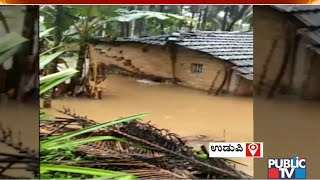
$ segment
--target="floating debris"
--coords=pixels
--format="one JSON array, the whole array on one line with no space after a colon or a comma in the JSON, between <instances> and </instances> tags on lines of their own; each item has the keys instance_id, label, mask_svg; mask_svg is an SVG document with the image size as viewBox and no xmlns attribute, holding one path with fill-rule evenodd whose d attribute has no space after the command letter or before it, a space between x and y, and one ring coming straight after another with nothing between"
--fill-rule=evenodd
<instances>
[{"instance_id":1,"label":"floating debris","mask_svg":"<svg viewBox=\"0 0 320 180\"><path fill-rule=\"evenodd\" d=\"M8 152L0 152L0 178L13 179L20 179L37 178L39 171L39 154L37 151L23 145L23 143L20 139L21 133L17 133L17 136L14 136L14 132L9 128L4 127L0 123L0 143L5 145L11 149L10 153ZM27 172L31 172L33 175L33 177L17 177L13 175L12 170L17 170ZM9 170L12 173L8 173Z\"/></svg>"},{"instance_id":2,"label":"floating debris","mask_svg":"<svg viewBox=\"0 0 320 180\"><path fill-rule=\"evenodd\" d=\"M205 179L216 179L220 178L233 179L238 179L251 178L250 176L234 168L234 164L240 164L223 158L209 158L206 149L203 153L207 156L204 158L199 156L196 151L177 135L166 129L160 129L148 123L141 123L138 118L137 121L126 122L81 135L75 138L80 138L98 136L114 136L124 141L97 141L77 146L74 151L81 157L91 157L90 160L78 161L72 161L69 159L60 158L58 162L51 162L51 163L105 169L131 173L135 175L139 178L147 179L160 178L165 178L170 179L174 178ZM57 117L55 121L43 121L39 124L42 131L41 138L46 138L97 124L96 122L71 112L69 108L65 108L60 112L71 117L69 118L63 118Z\"/></svg>"},{"instance_id":3,"label":"floating debris","mask_svg":"<svg viewBox=\"0 0 320 180\"><path fill-rule=\"evenodd\" d=\"M135 81L139 82L137 83L141 83L149 85L156 85L161 84L153 81L152 81L144 79L139 79Z\"/></svg>"}]
</instances>

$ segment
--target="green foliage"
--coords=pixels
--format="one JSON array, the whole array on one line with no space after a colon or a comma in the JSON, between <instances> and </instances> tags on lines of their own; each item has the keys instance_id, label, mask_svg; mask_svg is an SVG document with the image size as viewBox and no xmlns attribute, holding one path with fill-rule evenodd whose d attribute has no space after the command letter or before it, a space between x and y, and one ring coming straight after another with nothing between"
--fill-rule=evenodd
<instances>
[{"instance_id":1,"label":"green foliage","mask_svg":"<svg viewBox=\"0 0 320 180\"><path fill-rule=\"evenodd\" d=\"M154 18L161 20L164 20L169 18L169 16L167 14L158 12L142 11L136 11L138 10L131 11L119 10L118 13L119 11L122 15L112 18L111 18L107 21L114 21L125 22L129 22L140 19L145 18L147 19Z\"/></svg>"},{"instance_id":2,"label":"green foliage","mask_svg":"<svg viewBox=\"0 0 320 180\"><path fill-rule=\"evenodd\" d=\"M39 67L41 71L45 66L58 57L66 51L59 51L57 52L56 52L52 54L46 54L40 55L40 60Z\"/></svg>"},{"instance_id":3,"label":"green foliage","mask_svg":"<svg viewBox=\"0 0 320 180\"><path fill-rule=\"evenodd\" d=\"M20 35L16 33L9 33L0 38L0 64L2 63L16 53L19 49L20 45L21 45L28 40L24 38Z\"/></svg>"},{"instance_id":4,"label":"green foliage","mask_svg":"<svg viewBox=\"0 0 320 180\"><path fill-rule=\"evenodd\" d=\"M47 29L39 33L39 38L42 38L46 36L57 27L53 27L48 29Z\"/></svg>"},{"instance_id":5,"label":"green foliage","mask_svg":"<svg viewBox=\"0 0 320 180\"><path fill-rule=\"evenodd\" d=\"M113 140L122 142L126 142L125 141L119 138L118 138L111 136L93 136L95 137L90 137L78 139L73 140L69 142L67 141L55 141L51 143L50 142L50 141L46 143L42 143L40 148L46 151L57 149L66 149L74 147L79 145L84 144L91 142L106 140Z\"/></svg>"},{"instance_id":6,"label":"green foliage","mask_svg":"<svg viewBox=\"0 0 320 180\"><path fill-rule=\"evenodd\" d=\"M208 159L208 155L206 154L201 150L197 151L195 151L195 154L198 158L203 159Z\"/></svg>"},{"instance_id":7,"label":"green foliage","mask_svg":"<svg viewBox=\"0 0 320 180\"><path fill-rule=\"evenodd\" d=\"M81 45L86 44L99 32L104 31L108 35L120 34L120 31L132 31L134 35L136 30L143 31L147 35L165 33L183 28L189 28L190 24L196 27L197 24L202 23L199 19L200 12L205 6L195 8L189 7L189 13L193 13L193 18L186 16L182 13L185 6L165 6L161 13L159 6L95 6L42 6L40 12L43 19L40 25L41 29L40 37L47 42L44 53L41 54L39 68L42 70L55 59L63 54L66 50L61 50L64 43L75 42ZM88 133L95 131L121 123L137 120L147 115L143 113L95 125L59 135L49 137L40 141L41 167L40 178L51 179L91 178L116 179L132 179L136 176L122 172L84 167L70 166L63 165L59 160L66 159L73 161L80 161L90 157L84 157L76 154L76 150L77 146L91 142L102 141L115 141L124 142L126 140L112 136L105 136L83 137ZM217 30L228 27L234 28L232 23L246 22L250 20L250 8L245 9L241 6L232 8L227 8L227 6L209 6L206 18L202 16L207 19L202 30ZM75 75L78 71L70 68L64 71L48 75L40 78L40 96L44 93ZM41 109L40 114L41 121L49 116ZM206 159L207 155L202 151L197 153L199 158ZM224 22L224 15L221 16L226 9L229 11ZM130 29L134 23L136 29ZM56 22L58 16L62 21ZM0 45L0 60L1 58L1 43Z\"/></svg>"},{"instance_id":8,"label":"green foliage","mask_svg":"<svg viewBox=\"0 0 320 180\"><path fill-rule=\"evenodd\" d=\"M72 173L88 175L99 178L108 179L136 179L135 176L131 175L132 174L122 172L106 170L93 168L83 167L72 166L62 165L45 164L41 164L40 167L41 178L43 178L50 177L46 174L51 171L55 172ZM65 176L62 173L62 177L58 178L64 179L68 179L71 177ZM55 179L58 177L54 177Z\"/></svg>"},{"instance_id":9,"label":"green foliage","mask_svg":"<svg viewBox=\"0 0 320 180\"><path fill-rule=\"evenodd\" d=\"M99 178L126 179L135 179L136 177L128 173L93 168L73 166L69 166L58 164L57 165L51 164L47 164L43 163L55 158L68 157L74 160L78 158L72 151L73 148L79 145L97 141L108 140L123 142L127 142L120 138L115 137L111 136L99 136L76 139L71 139L80 135L100 129L121 123L135 120L144 117L146 113L136 115L118 119L114 121L99 124L95 125L82 129L74 131L57 136L50 137L45 140L41 140L40 145L41 160L40 171L40 178L56 179L60 179L85 178ZM69 69L68 70L58 73L48 75L40 78L40 95L53 87L69 78L74 75L77 71ZM40 111L40 117L41 119L47 116L44 111Z\"/></svg>"},{"instance_id":10,"label":"green foliage","mask_svg":"<svg viewBox=\"0 0 320 180\"><path fill-rule=\"evenodd\" d=\"M4 14L0 11L0 21L1 21L4 28L7 33L11 32L10 31L10 29L8 23Z\"/></svg>"},{"instance_id":11,"label":"green foliage","mask_svg":"<svg viewBox=\"0 0 320 180\"><path fill-rule=\"evenodd\" d=\"M45 164L45 162L49 162L55 159L63 157L65 158L69 158L74 161L78 159L81 160L81 157L77 156L73 153L73 148L79 145L84 144L91 142L107 140L117 141L122 142L127 142L123 139L111 136L98 136L82 138L75 138L86 133L95 131L99 129L109 127L121 123L132 121L143 117L147 114L145 113L140 114L118 119L113 121L102 123L85 128L49 138L40 142L41 164L40 170L40 174L42 178L46 177L47 178L51 176L50 172L62 172L59 174L54 174L54 178L63 178L65 179L78 177L73 174L67 174L69 173L73 173L85 175L89 175L96 177L106 178L121 179L133 179L136 177L130 174L121 172L90 168L85 167L69 166L61 165ZM90 178L87 176L85 176L85 178Z\"/></svg>"},{"instance_id":12,"label":"green foliage","mask_svg":"<svg viewBox=\"0 0 320 180\"><path fill-rule=\"evenodd\" d=\"M57 156L75 158L75 156L70 149L82 144L95 141L109 140L125 142L122 139L110 136L100 136L69 140L70 138L104 127L123 122L133 120L136 118L144 116L144 114L125 118L123 118L116 121L104 123L97 126L87 128L58 136L55 136L40 142L41 163L40 168L40 177L50 179L60 179L83 178L96 178L129 179L135 179L133 175L126 173L114 171L99 169L85 167L69 166L58 164L47 164L43 163ZM40 96L57 85L69 79L79 71L70 68L64 71L40 77ZM55 51L60 47L54 47L40 55L40 60L39 69L41 70L55 59L66 51ZM94 24L98 21L94 21L85 24L84 33L90 33L90 28L95 29ZM53 31L60 27L52 27L45 30L40 33L41 38L43 38ZM44 119L48 117L44 110L40 110L40 119ZM46 24L49 25L51 23L47 18ZM53 10L55 9L48 6L49 10ZM51 16L47 12L46 16ZM82 36L84 34L77 32ZM4 48L4 52L8 50ZM89 13L94 13L93 11Z\"/></svg>"},{"instance_id":13,"label":"green foliage","mask_svg":"<svg viewBox=\"0 0 320 180\"><path fill-rule=\"evenodd\" d=\"M69 79L77 73L78 71L72 68L69 68L69 69L59 72L42 77L40 77L40 95L44 94L46 92L56 86L63 82L64 82Z\"/></svg>"},{"instance_id":14,"label":"green foliage","mask_svg":"<svg viewBox=\"0 0 320 180\"><path fill-rule=\"evenodd\" d=\"M112 5L112 6L94 5L90 6L86 5L81 5L79 6L64 6L69 9L70 14L71 14L78 17L92 17L105 16L110 17L118 15L114 12L122 6Z\"/></svg>"},{"instance_id":15,"label":"green foliage","mask_svg":"<svg viewBox=\"0 0 320 180\"><path fill-rule=\"evenodd\" d=\"M136 120L145 116L146 115L148 114L144 113L143 114L139 114L123 118L118 119L114 121L102 123L95 125L82 129L78 130L63 134L64 135L54 137L49 139L42 142L41 143L41 147L44 146L46 147L47 146L54 143L61 142L68 140L73 137L90 132L95 131L95 130L111 126L121 123Z\"/></svg>"},{"instance_id":16,"label":"green foliage","mask_svg":"<svg viewBox=\"0 0 320 180\"><path fill-rule=\"evenodd\" d=\"M43 22L42 20L40 28L41 27L40 31L42 32L48 29L50 29L56 26L55 23L56 18L57 18L56 14L58 13L57 10L57 6L41 6L40 11L40 16L43 17ZM63 20L62 22L59 22L59 27L56 27L60 29L62 30L60 31L65 31L69 29L69 27L73 24L74 20L72 16L69 15L70 10L69 8L65 6L61 6L62 8L62 12L59 12L59 15L61 15Z\"/></svg>"}]
</instances>

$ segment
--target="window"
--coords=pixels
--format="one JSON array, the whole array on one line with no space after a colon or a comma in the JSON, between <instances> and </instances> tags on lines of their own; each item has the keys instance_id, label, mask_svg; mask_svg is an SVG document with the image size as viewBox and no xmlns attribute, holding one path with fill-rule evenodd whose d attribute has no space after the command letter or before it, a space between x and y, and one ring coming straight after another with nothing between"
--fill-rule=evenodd
<instances>
[{"instance_id":1,"label":"window","mask_svg":"<svg viewBox=\"0 0 320 180\"><path fill-rule=\"evenodd\" d=\"M192 63L191 66L191 72L194 73L201 73L203 68L203 64L198 64Z\"/></svg>"}]
</instances>

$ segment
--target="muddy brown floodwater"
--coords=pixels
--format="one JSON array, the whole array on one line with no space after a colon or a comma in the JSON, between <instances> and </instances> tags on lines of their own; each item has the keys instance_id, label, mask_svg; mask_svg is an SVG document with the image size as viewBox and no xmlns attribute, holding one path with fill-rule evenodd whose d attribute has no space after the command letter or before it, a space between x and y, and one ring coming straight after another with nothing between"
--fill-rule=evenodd
<instances>
[{"instance_id":1,"label":"muddy brown floodwater","mask_svg":"<svg viewBox=\"0 0 320 180\"><path fill-rule=\"evenodd\" d=\"M22 132L20 138L23 143L23 147L28 147L37 151L39 147L39 112L38 103L29 103L25 104L18 102L14 102L10 101L6 103L0 103L0 122L2 126L6 128L10 128L13 132L13 137L15 142L19 141L18 131ZM32 177L31 173L26 172L17 170L11 170L8 175ZM0 143L0 152L7 153L17 154L17 152L3 144Z\"/></svg>"},{"instance_id":2,"label":"muddy brown floodwater","mask_svg":"<svg viewBox=\"0 0 320 180\"><path fill-rule=\"evenodd\" d=\"M320 177L320 173L319 169L320 165L320 158L319 154L320 144L320 102L289 100L276 100L268 101L261 99L255 99L254 104L254 126L255 134L254 134L256 141L264 141L264 158L255 161L255 178L267 178L267 158L292 158L294 153L306 159L307 179L315 179Z\"/></svg>"},{"instance_id":3,"label":"muddy brown floodwater","mask_svg":"<svg viewBox=\"0 0 320 180\"><path fill-rule=\"evenodd\" d=\"M187 136L204 135L210 137L221 137L225 131L225 140L232 142L253 141L253 102L252 98L235 97L219 97L212 95L207 95L207 92L183 87L166 84L156 84L152 85L138 82L134 79L115 75L110 75L104 84L105 88L102 100L92 100L66 97L66 98L55 99L52 104L54 108L58 109L65 106L70 108L80 115L86 115L91 119L101 122L109 121L118 118L140 113L147 112L148 114L143 120L159 127L168 129L181 136ZM253 173L253 160L244 159L234 159L248 165L248 167L239 167L244 171L252 175ZM54 115L59 115L51 108L50 113ZM210 140L198 142L207 145Z\"/></svg>"}]
</instances>

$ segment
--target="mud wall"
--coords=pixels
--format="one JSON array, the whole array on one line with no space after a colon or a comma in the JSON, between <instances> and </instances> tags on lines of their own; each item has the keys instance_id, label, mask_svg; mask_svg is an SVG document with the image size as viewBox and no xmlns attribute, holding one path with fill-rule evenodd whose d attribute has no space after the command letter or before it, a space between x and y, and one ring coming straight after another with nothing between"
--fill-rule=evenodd
<instances>
[{"instance_id":1,"label":"mud wall","mask_svg":"<svg viewBox=\"0 0 320 180\"><path fill-rule=\"evenodd\" d=\"M235 72L233 72L231 78L229 89L230 92L235 95L242 96L252 96L253 94L253 82L250 80L244 78Z\"/></svg>"},{"instance_id":2,"label":"mud wall","mask_svg":"<svg viewBox=\"0 0 320 180\"><path fill-rule=\"evenodd\" d=\"M317 98L320 96L320 92L319 88L320 84L318 70L319 70L319 66L315 59L319 59L319 56L314 54L310 49L311 45L310 42L301 36L294 35L299 31L304 30L304 26L292 18L269 7L263 6L254 6L254 14L254 72L255 76L254 85L256 89L261 90L261 94L268 93L277 76L279 75L280 69L284 60L287 49L291 48L291 49L286 66L283 76L277 88L276 94L291 94L299 96L303 98ZM290 31L293 36L290 36L290 47L286 46L286 40ZM288 32L288 23L289 25L289 30Z\"/></svg>"},{"instance_id":3,"label":"mud wall","mask_svg":"<svg viewBox=\"0 0 320 180\"><path fill-rule=\"evenodd\" d=\"M113 64L130 71L134 71L138 73L141 72L148 74L155 74L162 77L168 78L172 78L172 68L169 53L167 50L160 46L152 45L147 46L135 43L128 43L124 45L114 46L108 44L98 45L93 47L91 44L90 49L90 55L95 61L105 63L106 65Z\"/></svg>"},{"instance_id":4,"label":"mud wall","mask_svg":"<svg viewBox=\"0 0 320 180\"><path fill-rule=\"evenodd\" d=\"M281 65L284 59L286 48L287 27L288 19L285 15L269 7L265 6L254 6L254 18L253 22L254 30L254 84L255 88L260 89L263 93L267 93L270 89L274 81L279 73ZM284 88L284 89L289 87L291 82L291 73L293 70L293 62L289 61L290 64L288 64L282 80L279 85L279 89ZM293 31L297 30L294 27L292 30Z\"/></svg>"},{"instance_id":5,"label":"mud wall","mask_svg":"<svg viewBox=\"0 0 320 180\"><path fill-rule=\"evenodd\" d=\"M313 52L312 58L311 59L311 63L309 75L307 82L307 86L305 90L304 95L306 99L320 99L320 54Z\"/></svg>"},{"instance_id":6,"label":"mud wall","mask_svg":"<svg viewBox=\"0 0 320 180\"><path fill-rule=\"evenodd\" d=\"M182 81L180 84L184 86L188 86L196 88L205 90L209 90L210 86L220 70L218 77L215 82L214 89L217 89L221 85L225 75L225 63L208 55L202 54L186 49L182 47L179 47L177 53L177 62L175 67L176 69L176 77ZM192 64L197 64L202 65L202 72L192 72ZM223 90L227 91L229 89L225 84Z\"/></svg>"},{"instance_id":7,"label":"mud wall","mask_svg":"<svg viewBox=\"0 0 320 180\"><path fill-rule=\"evenodd\" d=\"M252 81L241 77L239 77L239 85L234 94L244 96L252 96L253 94L253 88Z\"/></svg>"},{"instance_id":8,"label":"mud wall","mask_svg":"<svg viewBox=\"0 0 320 180\"><path fill-rule=\"evenodd\" d=\"M159 76L167 78L173 78L172 66L172 62L169 49L163 46L139 44L137 43L127 43L115 45L107 44L90 45L90 54L94 61L103 63L107 65L115 65L127 70L139 73L153 74ZM189 50L183 47L178 47L176 51L176 62L174 66L175 72L175 76L178 80L179 85L190 87L203 90L209 90L214 80L215 80L213 91L218 89L221 85L225 76L225 67L226 63L220 60L208 55ZM221 91L224 92L231 93L229 86L237 86L231 83L243 83L238 80L234 81L228 79ZM193 64L202 65L201 72L193 72L192 69ZM248 89L253 85L249 83L249 85L245 84L236 87ZM219 76L217 75L220 70ZM236 95L242 95L241 93Z\"/></svg>"}]
</instances>

